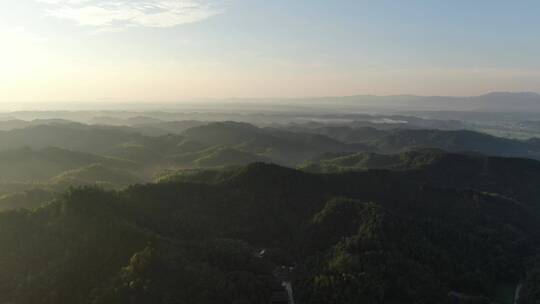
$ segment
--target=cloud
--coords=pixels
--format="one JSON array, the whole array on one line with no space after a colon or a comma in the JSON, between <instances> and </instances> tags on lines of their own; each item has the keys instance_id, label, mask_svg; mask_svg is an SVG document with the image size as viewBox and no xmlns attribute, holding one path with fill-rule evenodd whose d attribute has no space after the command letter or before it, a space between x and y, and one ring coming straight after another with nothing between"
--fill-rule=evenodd
<instances>
[{"instance_id":1,"label":"cloud","mask_svg":"<svg viewBox=\"0 0 540 304\"><path fill-rule=\"evenodd\" d=\"M69 20L75 22L81 26L88 26L97 28L101 31L116 31L125 29L131 27L153 27L160 28L173 27L178 25L199 22L207 19L217 14L221 13L217 0L35 0L46 7L47 15L61 19Z\"/></svg>"}]
</instances>

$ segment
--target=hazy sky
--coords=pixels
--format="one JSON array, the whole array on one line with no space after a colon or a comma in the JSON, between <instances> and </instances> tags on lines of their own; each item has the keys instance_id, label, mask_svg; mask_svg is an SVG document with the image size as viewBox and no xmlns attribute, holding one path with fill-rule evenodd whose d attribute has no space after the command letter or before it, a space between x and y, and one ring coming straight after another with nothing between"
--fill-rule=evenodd
<instances>
[{"instance_id":1,"label":"hazy sky","mask_svg":"<svg viewBox=\"0 0 540 304\"><path fill-rule=\"evenodd\" d=\"M285 97L369 94L473 95L491 91L540 91L540 1L454 0L396 0L392 1L332 0L0 0L0 102L83 101L174 101L195 98L248 97Z\"/></svg>"}]
</instances>

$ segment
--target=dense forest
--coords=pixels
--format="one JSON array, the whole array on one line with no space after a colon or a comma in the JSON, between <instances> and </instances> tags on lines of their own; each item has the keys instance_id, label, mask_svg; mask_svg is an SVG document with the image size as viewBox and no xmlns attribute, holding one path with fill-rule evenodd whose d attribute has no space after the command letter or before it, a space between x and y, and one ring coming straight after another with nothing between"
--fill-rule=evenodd
<instances>
[{"instance_id":1,"label":"dense forest","mask_svg":"<svg viewBox=\"0 0 540 304\"><path fill-rule=\"evenodd\" d=\"M540 300L540 243L540 161L540 146L537 141L502 138L471 131L411 129L374 129L370 127L273 126L264 128L237 122L204 123L196 121L168 123L166 127L183 126L176 132L157 134L156 127L141 133L141 127L89 125L63 121L30 124L0 131L0 209L0 295L0 303L235 303L285 303L293 297L296 303L536 303Z\"/></svg>"}]
</instances>

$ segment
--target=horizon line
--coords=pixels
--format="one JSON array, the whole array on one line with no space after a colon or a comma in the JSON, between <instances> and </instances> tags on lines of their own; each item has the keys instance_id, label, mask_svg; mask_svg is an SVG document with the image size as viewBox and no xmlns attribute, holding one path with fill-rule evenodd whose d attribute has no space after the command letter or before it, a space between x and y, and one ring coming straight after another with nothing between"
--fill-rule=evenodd
<instances>
[{"instance_id":1,"label":"horizon line","mask_svg":"<svg viewBox=\"0 0 540 304\"><path fill-rule=\"evenodd\" d=\"M351 95L327 95L279 97L204 97L184 98L176 100L157 100L153 101L147 100L108 100L104 99L89 101L82 100L48 101L17 101L11 102L7 101L1 102L13 106L18 104L25 105L41 105L46 104L53 105L77 103L78 104L102 104L107 103L115 105L171 105L185 103L187 104L195 102L212 102L235 101L246 101L250 100L254 101L273 100L306 100L313 99L336 98L372 97L407 97L430 98L472 98L492 95L497 94L516 94L514 95L527 94L536 95L540 98L540 91L488 91L484 93L472 95L434 95L412 94L407 93L382 95L374 94L364 94L360 93Z\"/></svg>"}]
</instances>

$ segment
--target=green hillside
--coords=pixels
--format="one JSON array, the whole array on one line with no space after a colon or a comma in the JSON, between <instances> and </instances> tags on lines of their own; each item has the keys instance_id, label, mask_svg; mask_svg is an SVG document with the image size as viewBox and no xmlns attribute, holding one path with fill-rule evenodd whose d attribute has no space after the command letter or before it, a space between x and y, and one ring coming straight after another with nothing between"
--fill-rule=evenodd
<instances>
[{"instance_id":1,"label":"green hillside","mask_svg":"<svg viewBox=\"0 0 540 304\"><path fill-rule=\"evenodd\" d=\"M305 133L298 133L282 131L277 129L262 129L246 123L226 122L220 123L212 123L207 125L189 129L181 134L191 140L211 145L216 145L232 147L251 153L260 155L271 159L275 162L290 165L297 163L325 152L342 151L346 151L350 149L347 145L324 136Z\"/></svg>"},{"instance_id":2,"label":"green hillside","mask_svg":"<svg viewBox=\"0 0 540 304\"><path fill-rule=\"evenodd\" d=\"M40 207L47 203L52 201L57 196L51 191L49 191L42 188L34 188L29 190L7 194L0 196L0 211L23 208L28 209L32 209Z\"/></svg>"},{"instance_id":3,"label":"green hillside","mask_svg":"<svg viewBox=\"0 0 540 304\"><path fill-rule=\"evenodd\" d=\"M100 185L107 188L119 188L142 182L143 180L130 172L119 169L108 167L101 164L93 164L91 165L72 170L66 171L52 178L48 182L50 186L61 189L73 186L94 185L92 184Z\"/></svg>"},{"instance_id":4,"label":"green hillside","mask_svg":"<svg viewBox=\"0 0 540 304\"><path fill-rule=\"evenodd\" d=\"M0 166L3 168L0 172L0 180L7 181L14 181L29 182L44 181L67 170L70 170L96 163L104 164L104 166L127 169L134 168L134 163L127 161L80 152L56 148L47 148L35 150L26 147L13 150L0 151Z\"/></svg>"},{"instance_id":5,"label":"green hillside","mask_svg":"<svg viewBox=\"0 0 540 304\"><path fill-rule=\"evenodd\" d=\"M418 149L396 154L380 154L369 152L364 152L335 156L331 154L314 161L308 161L300 165L301 169L311 172L326 173L333 173L345 171L353 171L373 169L381 169L400 170L415 169L434 164L451 155L441 150L431 149ZM473 156L461 155L462 158L473 158L481 156Z\"/></svg>"},{"instance_id":6,"label":"green hillside","mask_svg":"<svg viewBox=\"0 0 540 304\"><path fill-rule=\"evenodd\" d=\"M271 160L262 156L255 155L253 154L236 149L224 147L220 147L215 149L209 153L197 159L193 163L198 167L214 167L227 166L244 165L255 162L271 162Z\"/></svg>"}]
</instances>

